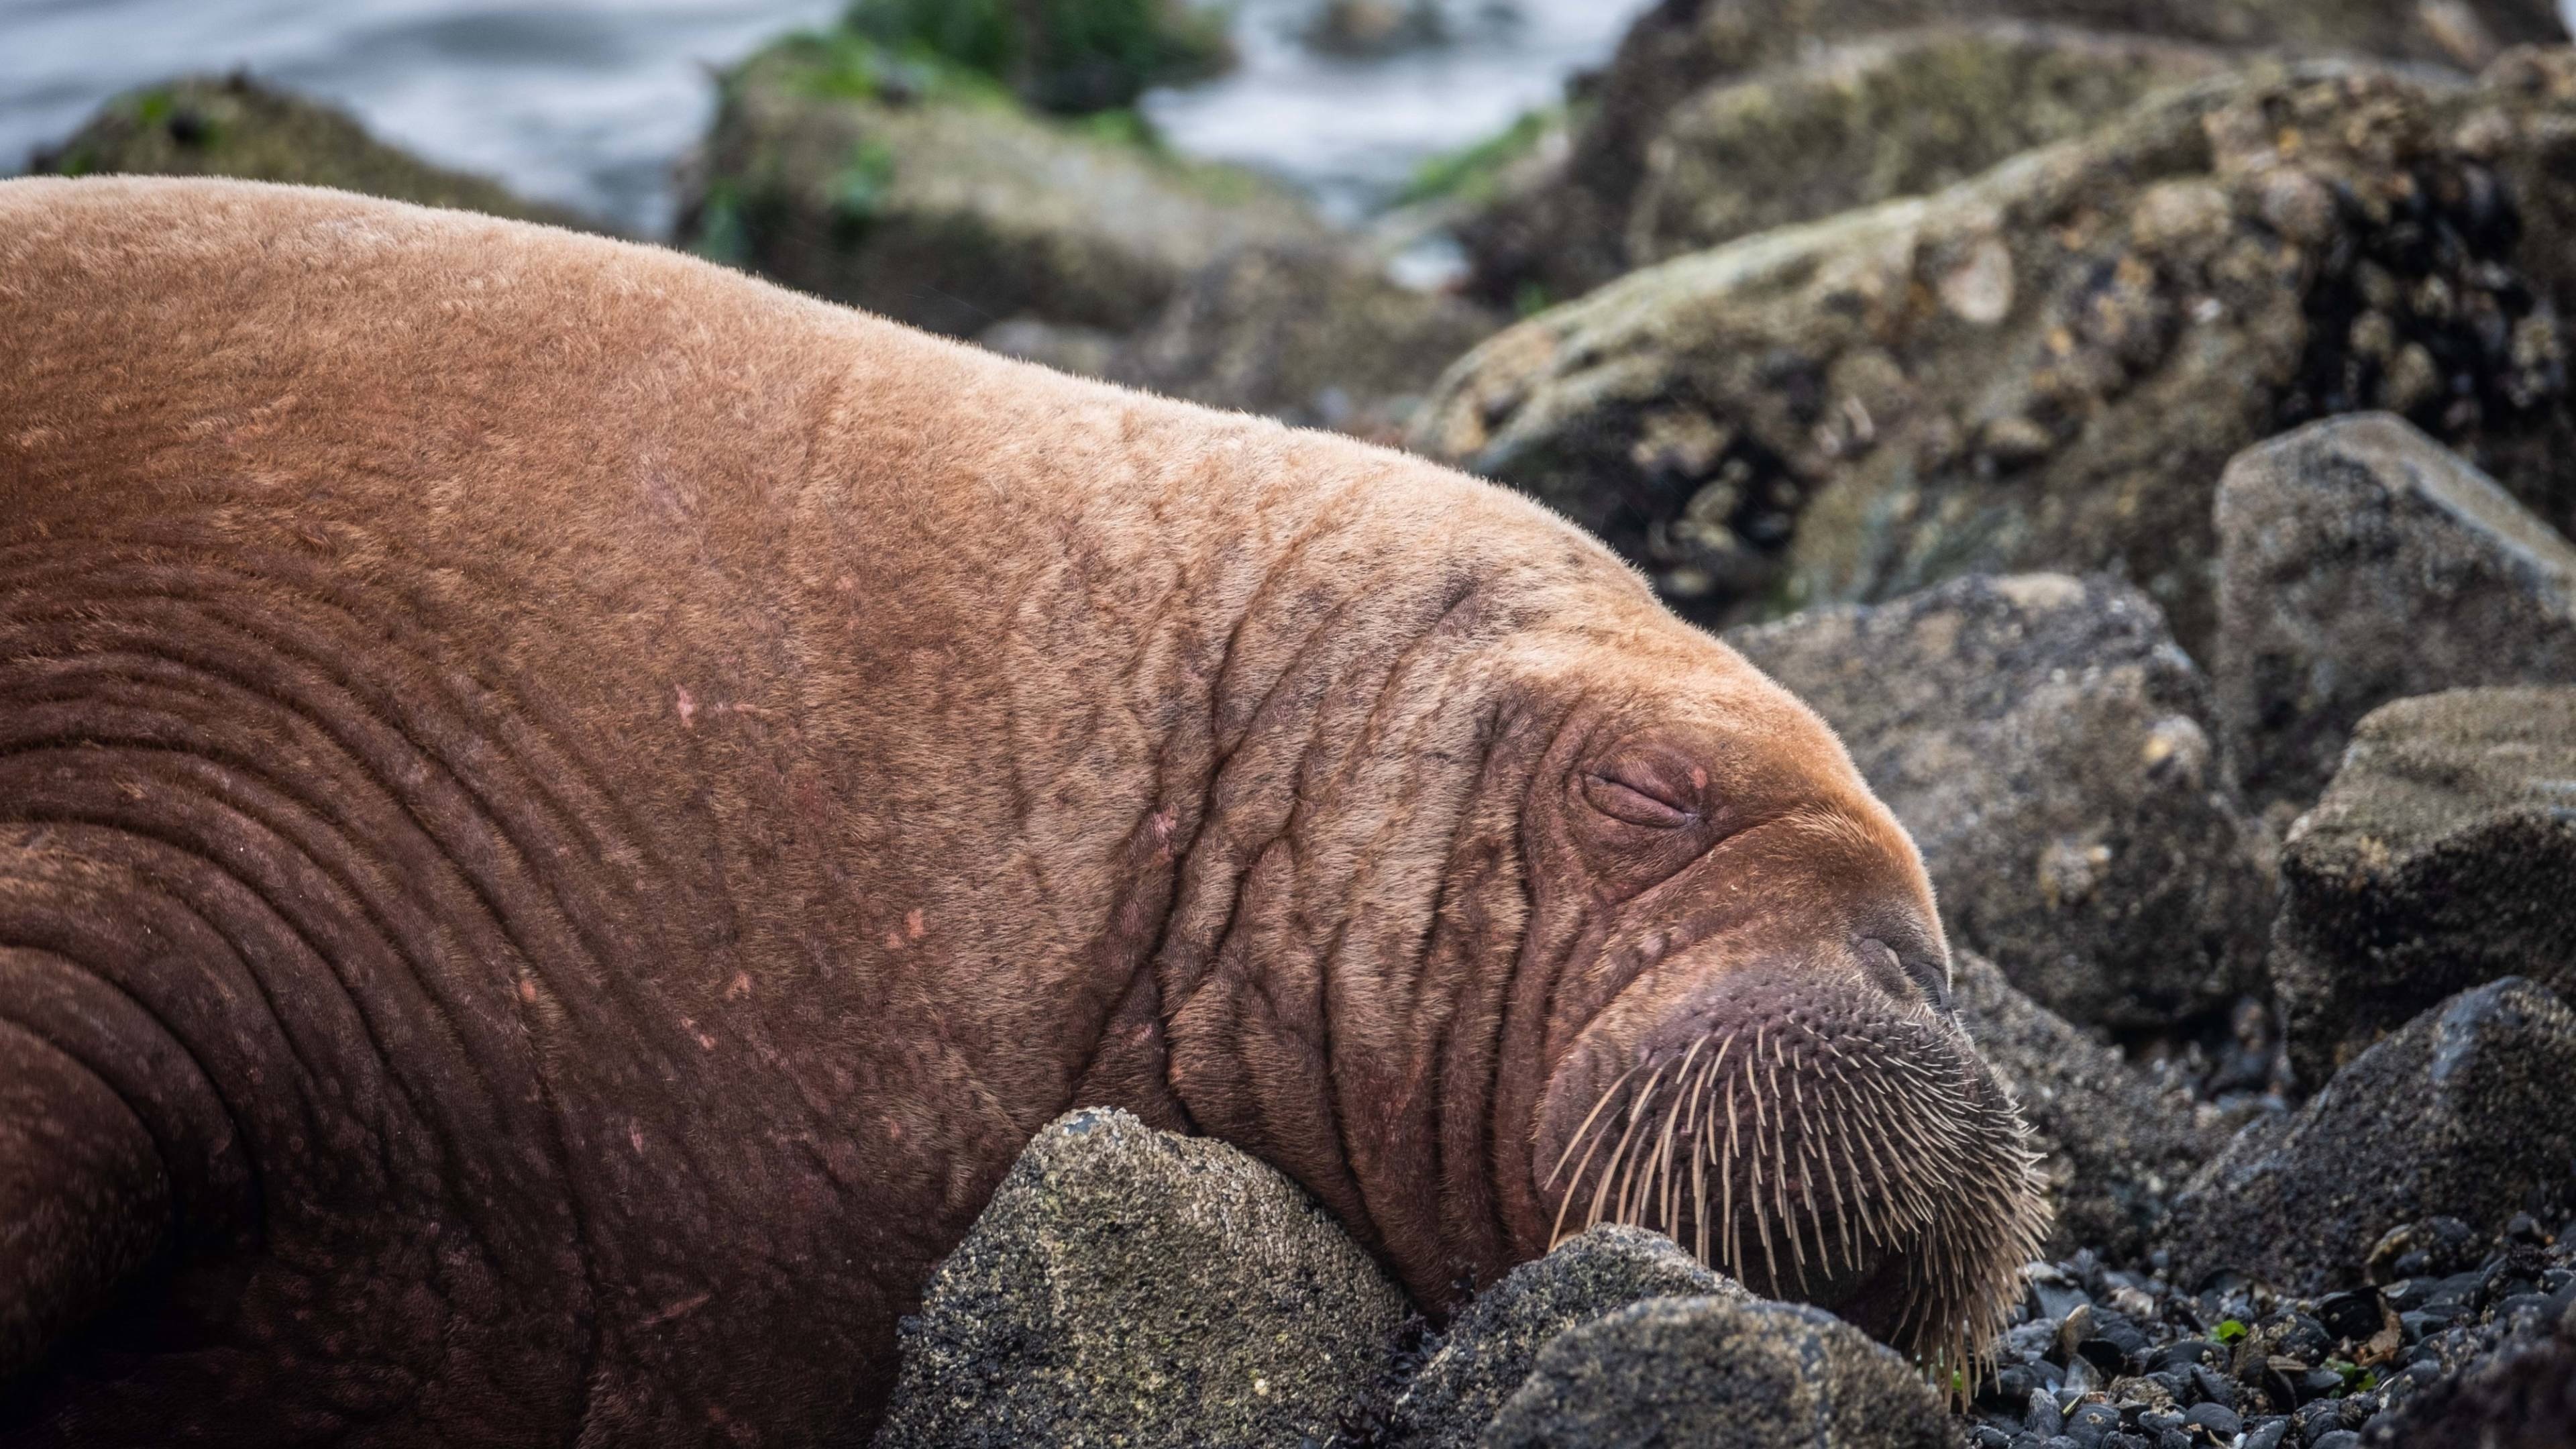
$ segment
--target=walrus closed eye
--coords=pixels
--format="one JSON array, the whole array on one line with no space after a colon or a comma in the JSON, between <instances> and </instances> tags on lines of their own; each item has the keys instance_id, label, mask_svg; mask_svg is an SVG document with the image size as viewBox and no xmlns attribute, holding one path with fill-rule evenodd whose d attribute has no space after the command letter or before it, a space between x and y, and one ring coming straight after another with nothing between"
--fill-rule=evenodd
<instances>
[{"instance_id":1,"label":"walrus closed eye","mask_svg":"<svg viewBox=\"0 0 2576 1449\"><path fill-rule=\"evenodd\" d=\"M1818 719L1727 649L1672 617L1612 553L1524 499L1402 455L1064 378L785 293L670 252L314 191L219 182L0 182L0 843L0 1228L0 1399L0 1445L864 1443L893 1381L897 1324L1040 1126L1081 1104L1227 1140L1293 1176L1434 1313L1592 1221L1651 1225L1763 1292L1822 1302L1933 1366L1968 1362L1990 1337L2040 1218L2016 1112L1945 1010L1946 948L1916 851Z\"/></svg>"}]
</instances>

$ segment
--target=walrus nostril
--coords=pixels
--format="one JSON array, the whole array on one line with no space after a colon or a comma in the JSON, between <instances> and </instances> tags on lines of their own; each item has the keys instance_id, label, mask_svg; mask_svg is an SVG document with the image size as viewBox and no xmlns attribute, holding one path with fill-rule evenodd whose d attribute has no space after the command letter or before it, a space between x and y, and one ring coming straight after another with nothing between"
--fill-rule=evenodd
<instances>
[{"instance_id":1,"label":"walrus nostril","mask_svg":"<svg viewBox=\"0 0 2576 1449\"><path fill-rule=\"evenodd\" d=\"M1899 999L1917 990L1937 1009L1946 1013L1952 1009L1949 968L1945 956L1921 949L1904 950L1876 936L1861 936L1854 941L1854 948L1868 972Z\"/></svg>"}]
</instances>

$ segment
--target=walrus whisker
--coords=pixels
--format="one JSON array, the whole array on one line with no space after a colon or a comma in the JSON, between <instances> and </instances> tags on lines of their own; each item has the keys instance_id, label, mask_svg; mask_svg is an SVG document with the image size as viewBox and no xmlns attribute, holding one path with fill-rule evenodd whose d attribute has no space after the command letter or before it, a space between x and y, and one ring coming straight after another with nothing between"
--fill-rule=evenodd
<instances>
[{"instance_id":1,"label":"walrus whisker","mask_svg":"<svg viewBox=\"0 0 2576 1449\"><path fill-rule=\"evenodd\" d=\"M1676 1071L1674 1100L1667 1114L1657 1155L1657 1179L1662 1189L1662 1205L1665 1230L1669 1233L1678 1227L1674 1209L1674 1186L1669 1170L1676 1126L1689 1099L1686 1080L1697 1053L1705 1047L1707 1037L1694 1038Z\"/></svg>"},{"instance_id":2,"label":"walrus whisker","mask_svg":"<svg viewBox=\"0 0 2576 1449\"><path fill-rule=\"evenodd\" d=\"M1591 1111L1569 1140L1555 1167L1544 1181L1543 1186L1553 1185L1559 1172L1563 1170L1566 1161L1616 1095L1620 1087L1639 1070L1642 1064L1635 1064L1624 1071L1598 1096ZM1578 1167L1576 1181L1580 1180L1581 1169Z\"/></svg>"},{"instance_id":3,"label":"walrus whisker","mask_svg":"<svg viewBox=\"0 0 2576 1449\"><path fill-rule=\"evenodd\" d=\"M1612 1178L1626 1161L1629 1147L1640 1118L1636 1104L1650 1098L1661 1076L1662 1068L1659 1064L1649 1076L1644 1086L1626 1109L1627 1126L1609 1164L1605 1166L1594 1196L1587 1228L1602 1221L1602 1209L1608 1197Z\"/></svg>"}]
</instances>

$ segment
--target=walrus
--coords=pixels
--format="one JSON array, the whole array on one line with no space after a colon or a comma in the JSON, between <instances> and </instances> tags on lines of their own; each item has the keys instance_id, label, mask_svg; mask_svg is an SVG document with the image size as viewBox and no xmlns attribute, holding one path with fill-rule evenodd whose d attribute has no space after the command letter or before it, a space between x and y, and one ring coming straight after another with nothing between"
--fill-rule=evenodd
<instances>
[{"instance_id":1,"label":"walrus","mask_svg":"<svg viewBox=\"0 0 2576 1449\"><path fill-rule=\"evenodd\" d=\"M1237 1144L1300 1182L1433 1313L1595 1220L1659 1227L1761 1292L1823 1303L1931 1366L1966 1362L1993 1331L2041 1220L2016 1110L1947 1011L1948 950L1915 848L1816 717L1716 641L1676 620L1608 550L1529 500L1393 452L1063 377L779 290L672 252L314 190L207 181L0 182L0 1440L12 1445L862 1443L890 1391L897 1324L1036 1128L1078 1104Z\"/></svg>"}]
</instances>

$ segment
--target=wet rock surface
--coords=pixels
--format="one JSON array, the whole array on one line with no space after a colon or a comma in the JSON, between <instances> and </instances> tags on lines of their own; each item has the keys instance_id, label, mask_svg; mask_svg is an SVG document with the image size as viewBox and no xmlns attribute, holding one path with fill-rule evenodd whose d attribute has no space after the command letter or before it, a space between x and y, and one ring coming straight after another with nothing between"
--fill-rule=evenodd
<instances>
[{"instance_id":1,"label":"wet rock surface","mask_svg":"<svg viewBox=\"0 0 2576 1449\"><path fill-rule=\"evenodd\" d=\"M2305 1081L2322 1082L2386 1033L2453 992L2516 973L2576 999L2576 686L2460 690L2393 703L2365 717L2325 798L2292 829L2282 853L2283 908L2276 927L2273 968L2286 1019L2292 1059Z\"/></svg>"},{"instance_id":2,"label":"wet rock surface","mask_svg":"<svg viewBox=\"0 0 2576 1449\"><path fill-rule=\"evenodd\" d=\"M1277 1172L1220 1143L1152 1130L1122 1112L1085 1109L1039 1132L902 1330L903 1373L876 1443L882 1449L1052 1444L1270 1446L1324 1438L1344 1403L1376 1376L1407 1313L1403 1296L1305 1194Z\"/></svg>"},{"instance_id":3,"label":"wet rock surface","mask_svg":"<svg viewBox=\"0 0 2576 1449\"><path fill-rule=\"evenodd\" d=\"M357 121L336 108L268 86L241 73L228 77L187 77L117 97L72 136L32 157L30 171L71 176L117 174L211 176L327 187L395 200L595 231L607 228L562 208L529 201L488 179L435 166L374 138Z\"/></svg>"},{"instance_id":4,"label":"wet rock surface","mask_svg":"<svg viewBox=\"0 0 2576 1449\"><path fill-rule=\"evenodd\" d=\"M2231 64L2224 52L2148 38L2003 22L1943 25L1846 42L1794 63L1702 91L1675 108L1643 159L1643 173L1623 224L1621 253L1630 265L1646 265L1782 225L1805 222L1892 198L1925 194L1968 178L2019 152L2081 135L2159 88L2208 77Z\"/></svg>"},{"instance_id":5,"label":"wet rock surface","mask_svg":"<svg viewBox=\"0 0 2576 1449\"><path fill-rule=\"evenodd\" d=\"M1400 287L1342 245L1310 244L1248 247L1201 270L1184 285L1158 318L1129 343L1107 369L1115 379L1189 400L1392 441L1445 366L1500 326L1503 319L1458 298Z\"/></svg>"},{"instance_id":6,"label":"wet rock surface","mask_svg":"<svg viewBox=\"0 0 2576 1449\"><path fill-rule=\"evenodd\" d=\"M1444 1333L1425 1346L1425 1359L1371 1428L1371 1441L1389 1449L1471 1449L1494 1416L1528 1378L1542 1351L1565 1332L1651 1298L1714 1298L1748 1303L1754 1300L1738 1285L1701 1264L1663 1235L1609 1223L1572 1238L1539 1260L1518 1267L1459 1314Z\"/></svg>"},{"instance_id":7,"label":"wet rock surface","mask_svg":"<svg viewBox=\"0 0 2576 1449\"><path fill-rule=\"evenodd\" d=\"M2463 685L2576 681L2576 548L2474 468L2399 418L2369 414L2310 425L2253 449L2229 465L2215 504L2221 549L2218 639L2213 667L2225 742L2242 784L2254 797L2310 801L2333 773L2354 726L2366 712L2387 701Z\"/></svg>"},{"instance_id":8,"label":"wet rock surface","mask_svg":"<svg viewBox=\"0 0 2576 1449\"><path fill-rule=\"evenodd\" d=\"M2567 1358L2560 1326L2576 1292L2576 1221L2553 1235L2525 1216L2501 1233L2476 1234L2457 1222L2421 1225L2426 1235L2456 1231L2436 1276L2417 1276L2325 1295L2293 1296L2232 1276L2189 1288L2150 1265L2115 1269L2090 1252L2026 1269L2027 1294L1998 1348L1997 1372L1980 1383L1961 1421L1972 1449L2063 1449L2066 1442L2103 1449L2207 1449L2356 1449L2360 1446L2564 1445L2549 1411L2565 1383L2547 1375Z\"/></svg>"},{"instance_id":9,"label":"wet rock surface","mask_svg":"<svg viewBox=\"0 0 2576 1449\"><path fill-rule=\"evenodd\" d=\"M681 229L684 245L806 291L949 334L971 335L1018 316L1124 334L1145 325L1199 268L1253 242L1320 238L1324 231L1300 200L1246 171L1171 156L1139 131L1132 115L1071 122L1029 112L981 76L921 62L844 30L790 37L725 76L719 112Z\"/></svg>"},{"instance_id":10,"label":"wet rock surface","mask_svg":"<svg viewBox=\"0 0 2576 1449\"><path fill-rule=\"evenodd\" d=\"M2257 69L2150 100L2086 138L2030 152L1956 187L1742 240L1648 268L1495 336L1450 371L1411 433L1416 447L1532 491L1646 566L1668 598L1691 617L1720 622L1826 601L1883 599L1959 573L2038 567L2117 571L2158 601L2186 647L2205 653L2216 626L2212 496L2225 463L2243 448L2314 417L2377 407L2401 412L2485 466L2544 521L2565 522L2576 501L2550 457L2574 443L2556 302L2521 271L2519 192L2502 182L2523 152L2557 153L2568 100L2548 85L2480 89L2343 64Z\"/></svg>"},{"instance_id":11,"label":"wet rock surface","mask_svg":"<svg viewBox=\"0 0 2576 1449\"><path fill-rule=\"evenodd\" d=\"M1932 875L1953 942L1989 955L2022 991L2073 1021L2139 1029L2222 1011L2257 981L2270 889L2245 827L2221 788L2210 738L2208 684L2169 636L2157 608L2134 589L2110 580L2031 575L1964 579L1880 606L1818 609L1774 625L1730 631L1727 641L1818 711L1839 732L1865 778L1913 834Z\"/></svg>"},{"instance_id":12,"label":"wet rock surface","mask_svg":"<svg viewBox=\"0 0 2576 1449\"><path fill-rule=\"evenodd\" d=\"M1588 113L1561 163L1495 200L1463 233L1479 291L1500 302L1532 289L1561 302L1598 287L1650 259L1631 250L1629 225L1659 149L1675 145L1673 117L1696 99L1766 69L1790 69L1815 46L1938 25L2033 22L2112 37L2144 37L2255 54L2373 56L2476 70L2510 47L2563 42L2564 23L2547 0L2464 0L2460 3L2379 0L2324 6L2293 0L2145 3L2126 0L1675 0L1646 10L1602 76L1585 88ZM1938 116L1917 112L1905 123L1939 127ZM1974 111L1997 104L1980 95L1965 102Z\"/></svg>"},{"instance_id":13,"label":"wet rock surface","mask_svg":"<svg viewBox=\"0 0 2576 1449\"><path fill-rule=\"evenodd\" d=\"M2047 1248L2062 1255L2087 1247L2123 1262L2142 1254L2171 1217L2170 1199L2225 1142L2234 1123L2183 1083L2129 1063L2117 1050L2080 1030L2016 990L1993 963L1970 951L1954 950L1952 991L1962 1025L1982 1056L2019 1102L2048 1183L2054 1222Z\"/></svg>"},{"instance_id":14,"label":"wet rock surface","mask_svg":"<svg viewBox=\"0 0 2576 1449\"><path fill-rule=\"evenodd\" d=\"M2175 1277L2188 1284L2227 1270L2298 1292L2319 1293L2353 1287L2389 1233L2415 1221L2439 1216L2491 1227L2525 1211L2555 1222L2569 1211L2576 1165L2576 1013L2546 988L2510 976L2455 996L2356 1058L2295 1115L2250 1125L2178 1198L2169 1243Z\"/></svg>"},{"instance_id":15,"label":"wet rock surface","mask_svg":"<svg viewBox=\"0 0 2576 1449\"><path fill-rule=\"evenodd\" d=\"M1749 1449L1820 1445L1838 1449L1942 1449L1954 1441L1947 1413L1918 1370L1837 1318L1807 1306L1701 1297L1652 1299L1564 1333L1542 1351L1530 1376L1505 1404L1479 1440L1488 1449L1530 1449L1578 1444L1606 1449L1685 1444L1722 1444Z\"/></svg>"}]
</instances>

